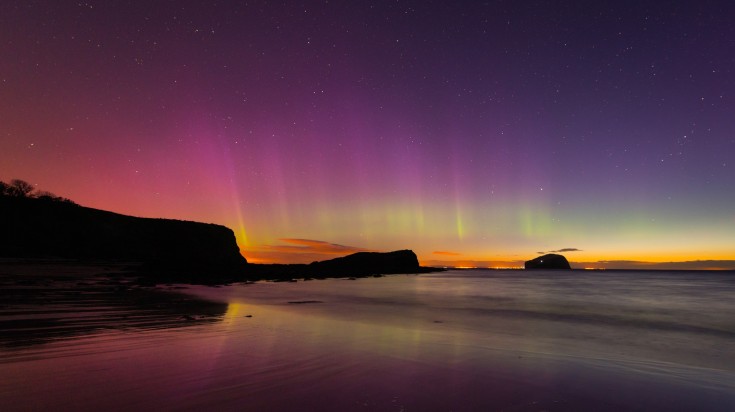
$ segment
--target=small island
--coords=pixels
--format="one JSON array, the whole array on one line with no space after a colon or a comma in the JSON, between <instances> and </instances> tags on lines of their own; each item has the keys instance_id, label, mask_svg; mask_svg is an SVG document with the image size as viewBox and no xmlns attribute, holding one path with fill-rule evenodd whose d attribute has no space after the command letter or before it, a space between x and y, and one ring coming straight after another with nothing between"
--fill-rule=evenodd
<instances>
[{"instance_id":1,"label":"small island","mask_svg":"<svg viewBox=\"0 0 735 412\"><path fill-rule=\"evenodd\" d=\"M567 260L563 255L555 254L547 254L525 262L524 266L526 270L542 269L571 270L571 266Z\"/></svg>"}]
</instances>

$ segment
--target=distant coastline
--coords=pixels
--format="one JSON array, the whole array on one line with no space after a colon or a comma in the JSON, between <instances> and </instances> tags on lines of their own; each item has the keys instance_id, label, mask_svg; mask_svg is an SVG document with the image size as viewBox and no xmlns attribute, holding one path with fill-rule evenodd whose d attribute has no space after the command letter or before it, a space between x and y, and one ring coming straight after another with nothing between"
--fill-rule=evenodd
<instances>
[{"instance_id":1,"label":"distant coastline","mask_svg":"<svg viewBox=\"0 0 735 412\"><path fill-rule=\"evenodd\" d=\"M724 273L735 272L735 269L670 269L648 268L644 269L628 268L576 268L572 267L571 271L578 272L722 272ZM527 272L523 267L462 267L442 266L441 269L448 271L510 271Z\"/></svg>"},{"instance_id":2,"label":"distant coastline","mask_svg":"<svg viewBox=\"0 0 735 412\"><path fill-rule=\"evenodd\" d=\"M660 262L634 261L614 261L598 261L594 262L578 261L570 261L572 270L591 270L608 271L613 270L644 271L735 271L735 260L703 260ZM428 265L455 270L471 269L492 270L524 270L523 262L510 262L506 265L501 265L496 262L486 262L482 261L468 262L464 262L460 265L455 266L442 261L427 261Z\"/></svg>"}]
</instances>

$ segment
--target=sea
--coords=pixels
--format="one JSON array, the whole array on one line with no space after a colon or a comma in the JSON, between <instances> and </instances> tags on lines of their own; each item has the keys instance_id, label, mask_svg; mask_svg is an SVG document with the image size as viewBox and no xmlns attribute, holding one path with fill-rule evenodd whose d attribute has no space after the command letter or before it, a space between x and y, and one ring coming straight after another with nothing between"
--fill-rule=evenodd
<instances>
[{"instance_id":1,"label":"sea","mask_svg":"<svg viewBox=\"0 0 735 412\"><path fill-rule=\"evenodd\" d=\"M0 307L0 411L131 411L167 410L260 411L735 411L735 272L694 271L584 271L454 270L427 274L280 282L260 282L222 286L162 285L154 288L118 287L106 294L67 287L40 300L33 298L38 285L27 286L27 299L5 299ZM135 292L136 299L119 298Z\"/></svg>"}]
</instances>

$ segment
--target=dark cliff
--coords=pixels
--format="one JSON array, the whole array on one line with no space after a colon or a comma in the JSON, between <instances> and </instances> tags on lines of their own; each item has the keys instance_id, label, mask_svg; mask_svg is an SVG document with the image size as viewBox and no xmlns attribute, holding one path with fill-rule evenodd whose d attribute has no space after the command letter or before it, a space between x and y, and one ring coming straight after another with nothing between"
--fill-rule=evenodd
<instances>
[{"instance_id":1,"label":"dark cliff","mask_svg":"<svg viewBox=\"0 0 735 412\"><path fill-rule=\"evenodd\" d=\"M249 264L248 269L248 277L260 279L287 280L297 278L362 277L374 275L416 273L423 273L435 271L435 268L420 267L415 253L409 249L383 253L375 252L360 252L331 260L314 262L310 264Z\"/></svg>"},{"instance_id":2,"label":"dark cliff","mask_svg":"<svg viewBox=\"0 0 735 412\"><path fill-rule=\"evenodd\" d=\"M161 275L169 274L187 275L187 280L207 280L242 274L248 263L240 253L233 232L224 226L194 222L164 219L139 218L67 203L45 201L41 199L2 197L0 203L0 257L94 259L140 262L146 272Z\"/></svg>"},{"instance_id":3,"label":"dark cliff","mask_svg":"<svg viewBox=\"0 0 735 412\"><path fill-rule=\"evenodd\" d=\"M136 272L155 282L221 283L234 281L263 279L286 280L297 278L357 277L387 274L431 272L436 269L420 267L416 255L410 249L384 253L372 252L361 252L335 259L307 264L265 265L249 264L240 253L233 231L221 225L166 219L139 218L80 206L73 203L26 197L0 196L0 257L35 259L62 259L128 262L136 265Z\"/></svg>"},{"instance_id":4,"label":"dark cliff","mask_svg":"<svg viewBox=\"0 0 735 412\"><path fill-rule=\"evenodd\" d=\"M420 269L417 257L413 251L409 250L400 250L386 253L370 252L359 252L346 256L325 261L315 262L308 265L308 271L315 275L334 276L365 276L377 274L417 273Z\"/></svg>"},{"instance_id":5,"label":"dark cliff","mask_svg":"<svg viewBox=\"0 0 735 412\"><path fill-rule=\"evenodd\" d=\"M569 270L571 269L570 265L565 257L561 255L557 254L547 254L525 262L525 269L564 269Z\"/></svg>"}]
</instances>

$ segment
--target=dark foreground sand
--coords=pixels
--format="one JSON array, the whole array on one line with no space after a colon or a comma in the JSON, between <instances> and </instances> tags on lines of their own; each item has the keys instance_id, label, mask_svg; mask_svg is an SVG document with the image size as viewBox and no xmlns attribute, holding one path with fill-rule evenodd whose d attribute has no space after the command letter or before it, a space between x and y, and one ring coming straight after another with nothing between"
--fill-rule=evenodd
<instances>
[{"instance_id":1,"label":"dark foreground sand","mask_svg":"<svg viewBox=\"0 0 735 412\"><path fill-rule=\"evenodd\" d=\"M207 322L221 319L228 305L199 299L175 292L173 287L158 288L141 285L135 273L136 264L132 262L85 262L76 261L3 259L0 265L0 347L17 347L30 346L107 330L128 330L183 327L195 323Z\"/></svg>"},{"instance_id":2,"label":"dark foreground sand","mask_svg":"<svg viewBox=\"0 0 735 412\"><path fill-rule=\"evenodd\" d=\"M4 411L37 410L100 410L401 411L604 411L735 410L735 390L730 328L706 313L698 329L686 330L666 320L691 311L689 307L657 306L645 300L611 309L589 303L606 300L593 278L588 279L598 295L581 299L584 313L578 315L573 296L559 296L553 289L561 280L502 278L460 278L455 273L348 280L337 279L280 284L266 283L220 287L173 285L154 288L136 285L134 273L125 265L62 263L6 262L0 266L0 409ZM611 319L625 319L628 311L636 317L628 326L611 323ZM626 313L601 318L598 310ZM653 287L662 289L665 279L654 279ZM649 296L632 290L627 290L628 297ZM691 280L675 278L678 288ZM641 319L640 308L649 308Z\"/></svg>"}]
</instances>

